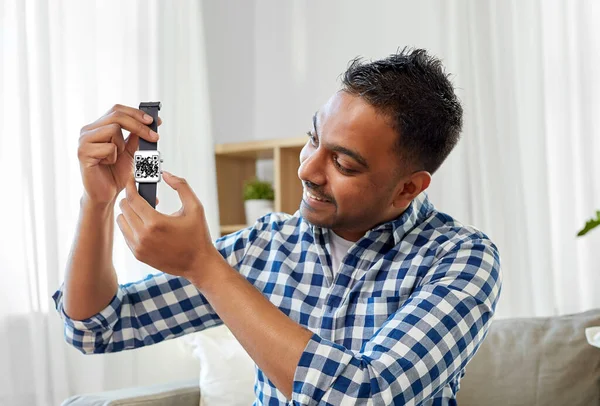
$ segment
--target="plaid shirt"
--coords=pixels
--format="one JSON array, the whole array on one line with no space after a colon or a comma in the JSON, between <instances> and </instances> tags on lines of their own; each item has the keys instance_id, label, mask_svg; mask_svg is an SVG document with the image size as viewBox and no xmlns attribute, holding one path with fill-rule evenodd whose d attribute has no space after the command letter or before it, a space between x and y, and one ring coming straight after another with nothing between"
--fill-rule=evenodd
<instances>
[{"instance_id":1,"label":"plaid shirt","mask_svg":"<svg viewBox=\"0 0 600 406\"><path fill-rule=\"evenodd\" d=\"M293 320L313 332L295 371L291 403L306 405L372 404L379 405L445 405L456 404L455 397L466 366L487 334L501 289L499 256L496 246L480 231L457 222L447 215L435 210L426 194L422 192L399 218L371 229L353 245L337 270L332 269L327 229L311 225L299 215L271 214L262 218L253 226L218 239L215 243L221 254L278 308ZM82 321L71 320L63 310L62 287L52 296L65 323L65 339L83 353L114 352L152 344L223 323L208 302L190 282L182 278L160 273L137 282L121 285L110 304L97 315ZM257 369L256 404L286 404L287 400L261 370Z\"/></svg>"}]
</instances>

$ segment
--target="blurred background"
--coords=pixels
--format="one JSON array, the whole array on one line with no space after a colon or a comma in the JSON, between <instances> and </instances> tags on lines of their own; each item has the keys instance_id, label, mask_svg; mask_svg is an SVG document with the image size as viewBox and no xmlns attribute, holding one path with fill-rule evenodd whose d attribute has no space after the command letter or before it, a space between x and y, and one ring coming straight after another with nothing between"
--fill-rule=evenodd
<instances>
[{"instance_id":1,"label":"blurred background","mask_svg":"<svg viewBox=\"0 0 600 406\"><path fill-rule=\"evenodd\" d=\"M597 115L600 111L600 78L595 71L600 62L600 3L593 0L492 0L362 1L271 0L179 1L0 0L0 162L3 170L0 197L0 405L56 405L69 395L197 376L199 368L182 339L120 354L84 356L64 343L61 321L50 297L61 284L79 214L79 199L82 193L77 154L80 127L96 120L116 103L137 107L140 101L162 101L160 148L166 170L186 178L204 203L213 238L220 236L215 150L218 144L299 138L312 126L312 116L339 87L339 78L352 58L380 59L407 45L426 49L443 60L466 110L463 138L434 178L428 193L437 209L484 231L500 248L504 277L503 293L497 311L497 318L560 315L600 307L600 230L594 230L582 237L575 236L600 207L600 135ZM121 284L157 271L135 261L116 227L114 261ZM160 211L171 213L181 206L176 194L164 184L159 189ZM258 177L271 182L276 177L271 162L258 162Z\"/></svg>"}]
</instances>

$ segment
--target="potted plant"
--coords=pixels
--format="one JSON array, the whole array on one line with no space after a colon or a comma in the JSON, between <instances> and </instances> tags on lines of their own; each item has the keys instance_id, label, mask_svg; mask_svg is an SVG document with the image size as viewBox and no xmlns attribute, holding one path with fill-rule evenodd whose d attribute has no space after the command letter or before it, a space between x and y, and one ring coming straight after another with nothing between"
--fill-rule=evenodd
<instances>
[{"instance_id":1,"label":"potted plant","mask_svg":"<svg viewBox=\"0 0 600 406\"><path fill-rule=\"evenodd\" d=\"M245 182L243 191L246 220L247 224L252 224L257 219L273 211L274 207L273 203L274 199L274 191L272 185L268 182L259 180L255 178Z\"/></svg>"}]
</instances>

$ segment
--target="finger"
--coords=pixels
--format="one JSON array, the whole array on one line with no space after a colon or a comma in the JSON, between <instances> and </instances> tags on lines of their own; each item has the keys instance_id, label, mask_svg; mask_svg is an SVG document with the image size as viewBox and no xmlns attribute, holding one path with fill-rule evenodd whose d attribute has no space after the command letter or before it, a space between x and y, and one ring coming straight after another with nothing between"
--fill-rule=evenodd
<instances>
[{"instance_id":1,"label":"finger","mask_svg":"<svg viewBox=\"0 0 600 406\"><path fill-rule=\"evenodd\" d=\"M118 124L114 123L83 132L79 143L105 143L110 142L116 145L119 154L123 152L125 148L125 142L121 128Z\"/></svg>"},{"instance_id":2,"label":"finger","mask_svg":"<svg viewBox=\"0 0 600 406\"><path fill-rule=\"evenodd\" d=\"M144 198L140 196L136 188L135 182L132 176L128 181L126 185L126 197L130 207L136 213L143 223L150 223L156 215L157 213Z\"/></svg>"},{"instance_id":3,"label":"finger","mask_svg":"<svg viewBox=\"0 0 600 406\"><path fill-rule=\"evenodd\" d=\"M153 118L143 110L135 108L128 106L116 104L104 114L105 116L111 114L115 112L121 112L130 116L147 125L153 122Z\"/></svg>"},{"instance_id":4,"label":"finger","mask_svg":"<svg viewBox=\"0 0 600 406\"><path fill-rule=\"evenodd\" d=\"M162 117L158 117L158 121L157 124L158 126L162 125L163 122L161 118Z\"/></svg>"},{"instance_id":5,"label":"finger","mask_svg":"<svg viewBox=\"0 0 600 406\"><path fill-rule=\"evenodd\" d=\"M133 158L135 151L137 151L139 147L139 138L136 134L132 133L130 133L130 134L125 141L125 151ZM162 121L160 117L158 119L158 126L162 125Z\"/></svg>"},{"instance_id":6,"label":"finger","mask_svg":"<svg viewBox=\"0 0 600 406\"><path fill-rule=\"evenodd\" d=\"M133 231L127 222L126 217L122 214L118 214L116 221L120 229L129 248L133 252L135 248L135 235Z\"/></svg>"},{"instance_id":7,"label":"finger","mask_svg":"<svg viewBox=\"0 0 600 406\"><path fill-rule=\"evenodd\" d=\"M132 107L116 104L108 110L104 115L97 120L92 123L85 126L84 129L92 129L101 126L102 120L108 116L112 115L116 112L122 113L128 115L137 120L141 123L147 125L152 123L152 117L143 111Z\"/></svg>"},{"instance_id":8,"label":"finger","mask_svg":"<svg viewBox=\"0 0 600 406\"><path fill-rule=\"evenodd\" d=\"M143 227L143 222L139 216L135 212L131 207L127 199L125 198L119 202L119 206L127 222L132 230L136 233Z\"/></svg>"},{"instance_id":9,"label":"finger","mask_svg":"<svg viewBox=\"0 0 600 406\"><path fill-rule=\"evenodd\" d=\"M150 142L157 142L159 138L158 134L150 129L148 126L149 122L142 122L137 118L135 118L121 111L117 110L109 114L102 117L94 123L89 126L83 127L86 131L113 123L117 124L122 128L143 138Z\"/></svg>"},{"instance_id":10,"label":"finger","mask_svg":"<svg viewBox=\"0 0 600 406\"><path fill-rule=\"evenodd\" d=\"M84 164L94 165L101 164L114 164L117 159L117 148L115 144L109 143L87 143L80 146L78 150L78 157L80 162Z\"/></svg>"},{"instance_id":11,"label":"finger","mask_svg":"<svg viewBox=\"0 0 600 406\"><path fill-rule=\"evenodd\" d=\"M159 204L159 200L157 196L156 201L156 205L158 205Z\"/></svg>"},{"instance_id":12,"label":"finger","mask_svg":"<svg viewBox=\"0 0 600 406\"><path fill-rule=\"evenodd\" d=\"M163 171L163 178L168 185L177 191L181 200L185 211L185 207L192 208L200 206L200 202L199 200L188 183L184 178L178 177L166 171Z\"/></svg>"}]
</instances>

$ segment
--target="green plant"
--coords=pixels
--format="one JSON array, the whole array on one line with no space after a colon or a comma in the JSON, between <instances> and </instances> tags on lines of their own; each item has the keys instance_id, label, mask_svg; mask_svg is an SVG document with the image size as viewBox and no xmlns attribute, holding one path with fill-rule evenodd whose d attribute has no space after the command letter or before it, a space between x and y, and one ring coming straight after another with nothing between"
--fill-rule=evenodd
<instances>
[{"instance_id":1,"label":"green plant","mask_svg":"<svg viewBox=\"0 0 600 406\"><path fill-rule=\"evenodd\" d=\"M260 199L269 200L274 200L274 192L273 188L270 183L265 181L261 181L257 179L251 179L253 180L246 181L244 185L244 200Z\"/></svg>"},{"instance_id":2,"label":"green plant","mask_svg":"<svg viewBox=\"0 0 600 406\"><path fill-rule=\"evenodd\" d=\"M584 235L593 229L598 226L600 226L600 210L596 212L596 217L595 219L593 218L587 221L584 227L577 235L578 236L582 236Z\"/></svg>"}]
</instances>

